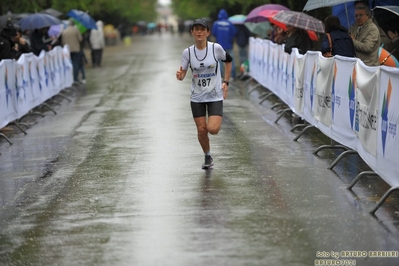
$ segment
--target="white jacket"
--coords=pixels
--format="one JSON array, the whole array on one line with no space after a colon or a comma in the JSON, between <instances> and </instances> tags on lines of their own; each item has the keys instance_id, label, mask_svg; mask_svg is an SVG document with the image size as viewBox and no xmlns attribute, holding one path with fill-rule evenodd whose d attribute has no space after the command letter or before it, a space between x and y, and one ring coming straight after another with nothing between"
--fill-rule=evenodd
<instances>
[{"instance_id":1,"label":"white jacket","mask_svg":"<svg viewBox=\"0 0 399 266\"><path fill-rule=\"evenodd\" d=\"M97 30L93 29L91 30L89 40L91 45L91 49L97 50L98 49L103 49L105 46L104 34L103 27L103 22L99 20L99 21L96 22L97 28Z\"/></svg>"}]
</instances>

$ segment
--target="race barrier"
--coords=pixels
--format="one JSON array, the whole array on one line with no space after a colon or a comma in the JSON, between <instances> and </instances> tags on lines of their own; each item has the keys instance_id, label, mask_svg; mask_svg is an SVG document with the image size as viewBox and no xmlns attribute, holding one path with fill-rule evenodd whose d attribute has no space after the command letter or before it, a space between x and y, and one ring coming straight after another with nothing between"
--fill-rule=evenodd
<instances>
[{"instance_id":1,"label":"race barrier","mask_svg":"<svg viewBox=\"0 0 399 266\"><path fill-rule=\"evenodd\" d=\"M284 52L284 46L276 44L268 40L250 37L249 53L250 76L259 84L269 90L288 106L290 110L308 122L310 126L318 128L321 132L336 142L347 148L346 152L357 153L379 177L392 187L388 190L371 212L373 215L377 209L393 191L399 190L399 139L397 135L397 126L399 122L399 69L385 66L368 67L360 59L337 56L325 59L319 51L309 51L302 56L295 47L290 55ZM354 184L362 176L362 172L348 188L352 188Z\"/></svg>"},{"instance_id":2,"label":"race barrier","mask_svg":"<svg viewBox=\"0 0 399 266\"><path fill-rule=\"evenodd\" d=\"M70 59L69 46L57 46L49 52L42 51L40 55L36 56L32 53L22 54L18 60L0 60L0 128L5 126L14 121L18 120L43 103L58 94L64 89L72 86L73 82L72 64Z\"/></svg>"}]
</instances>

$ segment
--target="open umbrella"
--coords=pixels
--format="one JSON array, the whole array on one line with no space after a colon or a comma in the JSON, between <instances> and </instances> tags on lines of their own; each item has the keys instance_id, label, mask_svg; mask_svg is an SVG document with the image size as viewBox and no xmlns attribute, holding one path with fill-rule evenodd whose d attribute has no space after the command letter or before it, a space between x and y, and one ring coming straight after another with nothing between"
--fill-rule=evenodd
<instances>
[{"instance_id":1,"label":"open umbrella","mask_svg":"<svg viewBox=\"0 0 399 266\"><path fill-rule=\"evenodd\" d=\"M308 30L316 32L323 33L325 32L323 22L313 17L302 12L293 11L289 11L283 10L274 15L270 20L273 23L279 26L283 24L285 25L303 29L308 31Z\"/></svg>"},{"instance_id":2,"label":"open umbrella","mask_svg":"<svg viewBox=\"0 0 399 266\"><path fill-rule=\"evenodd\" d=\"M378 52L379 60L380 64L392 67L396 67L397 69L399 66L399 64L398 59L385 49L381 47L380 46Z\"/></svg>"},{"instance_id":3,"label":"open umbrella","mask_svg":"<svg viewBox=\"0 0 399 266\"><path fill-rule=\"evenodd\" d=\"M353 0L308 0L303 9L303 11L308 11L324 7L327 7L341 4L349 2L353 2Z\"/></svg>"},{"instance_id":4,"label":"open umbrella","mask_svg":"<svg viewBox=\"0 0 399 266\"><path fill-rule=\"evenodd\" d=\"M40 13L43 13L51 15L55 17L60 17L63 13L57 10L52 8L50 8L40 11Z\"/></svg>"},{"instance_id":5,"label":"open umbrella","mask_svg":"<svg viewBox=\"0 0 399 266\"><path fill-rule=\"evenodd\" d=\"M36 14L31 14L25 17L18 21L18 23L23 31L26 30L38 29L42 28L49 27L52 25L62 24L62 21L55 17L48 14L42 13L34 13Z\"/></svg>"},{"instance_id":6,"label":"open umbrella","mask_svg":"<svg viewBox=\"0 0 399 266\"><path fill-rule=\"evenodd\" d=\"M96 23L94 19L86 12L80 10L72 9L66 15L74 19L86 28L89 29L97 29Z\"/></svg>"},{"instance_id":7,"label":"open umbrella","mask_svg":"<svg viewBox=\"0 0 399 266\"><path fill-rule=\"evenodd\" d=\"M399 24L399 6L377 6L373 9L374 13L374 17L378 24L387 34L388 30L392 30L392 27L397 28Z\"/></svg>"},{"instance_id":8,"label":"open umbrella","mask_svg":"<svg viewBox=\"0 0 399 266\"><path fill-rule=\"evenodd\" d=\"M154 22L151 22L147 24L147 28L152 29L156 27L158 25Z\"/></svg>"},{"instance_id":9,"label":"open umbrella","mask_svg":"<svg viewBox=\"0 0 399 266\"><path fill-rule=\"evenodd\" d=\"M273 30L269 21L264 21L262 22L255 23L251 22L246 22L245 21L244 26L247 27L250 32L259 37L264 39L267 38L268 38L268 34L270 30Z\"/></svg>"},{"instance_id":10,"label":"open umbrella","mask_svg":"<svg viewBox=\"0 0 399 266\"><path fill-rule=\"evenodd\" d=\"M232 16L231 16L227 19L231 22L236 25L240 25L244 24L244 22L246 19L246 15L241 14L237 14Z\"/></svg>"},{"instance_id":11,"label":"open umbrella","mask_svg":"<svg viewBox=\"0 0 399 266\"><path fill-rule=\"evenodd\" d=\"M250 13L248 14L246 19L245 22L254 22L254 23L258 22L267 21L268 19L264 16L260 15L260 12L267 10L279 10L277 11L284 10L289 10L288 8L282 5L276 4L267 4L257 7L250 11Z\"/></svg>"}]
</instances>

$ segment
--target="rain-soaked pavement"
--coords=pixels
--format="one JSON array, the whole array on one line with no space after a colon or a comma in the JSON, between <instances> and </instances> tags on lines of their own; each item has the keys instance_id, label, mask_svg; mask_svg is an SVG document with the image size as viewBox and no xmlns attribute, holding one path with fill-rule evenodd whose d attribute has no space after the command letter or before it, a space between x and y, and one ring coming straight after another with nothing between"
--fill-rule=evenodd
<instances>
[{"instance_id":1,"label":"rain-soaked pavement","mask_svg":"<svg viewBox=\"0 0 399 266\"><path fill-rule=\"evenodd\" d=\"M298 133L289 131L294 124L288 116L274 123L278 113L270 108L278 100L273 97L259 105L258 90L248 95L248 90L254 83L235 82L225 103L223 126L219 134L210 138L215 162L214 170L201 170L203 159L189 105L189 79L179 82L175 80L175 72L180 65L181 51L193 42L189 36L164 36L134 37L131 47L120 46L106 47L103 68L88 70L87 89L56 107L57 115L46 111L46 116L31 118L35 123L26 136L21 133L11 135L12 146L0 139L0 265L289 265L399 265L399 197L394 194L373 216L368 213L388 188L380 178L370 176L359 181L351 192L345 188L360 171L368 168L357 156L350 156L331 170L326 169L339 153L326 150L315 155L311 154L318 146L329 143L316 130L304 135L297 142L292 140ZM386 253L372 253L372 251L390 251Z\"/></svg>"}]
</instances>

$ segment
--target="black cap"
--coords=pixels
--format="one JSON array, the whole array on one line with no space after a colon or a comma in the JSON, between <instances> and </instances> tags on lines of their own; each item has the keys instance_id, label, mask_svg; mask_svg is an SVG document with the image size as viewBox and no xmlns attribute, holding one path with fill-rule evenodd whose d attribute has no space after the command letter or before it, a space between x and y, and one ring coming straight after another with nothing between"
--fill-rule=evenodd
<instances>
[{"instance_id":1,"label":"black cap","mask_svg":"<svg viewBox=\"0 0 399 266\"><path fill-rule=\"evenodd\" d=\"M208 29L209 31L209 27L207 21L203 18L199 18L195 20L194 21L192 25L192 30L195 25L200 25Z\"/></svg>"}]
</instances>

